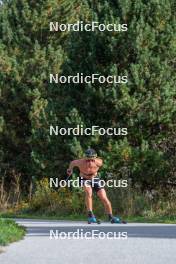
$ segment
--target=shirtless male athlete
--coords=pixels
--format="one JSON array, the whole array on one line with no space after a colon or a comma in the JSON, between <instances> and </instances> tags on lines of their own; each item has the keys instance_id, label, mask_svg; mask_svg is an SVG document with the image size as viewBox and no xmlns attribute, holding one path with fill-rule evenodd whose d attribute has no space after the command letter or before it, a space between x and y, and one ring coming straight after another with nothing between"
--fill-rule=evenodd
<instances>
[{"instance_id":1,"label":"shirtless male athlete","mask_svg":"<svg viewBox=\"0 0 176 264\"><path fill-rule=\"evenodd\" d=\"M67 168L67 173L70 177L71 175L74 167L78 167L80 172L80 182L82 183L84 191L85 191L86 205L88 213L88 222L91 223L95 223L97 222L96 218L93 213L92 200L92 190L94 190L95 191L102 202L105 208L106 213L108 214L109 220L112 223L120 223L120 219L118 217L114 217L112 213L112 207L110 202L103 187L101 187L100 180L98 176L98 172L103 163L102 159L98 158L97 157L97 153L92 149L87 149L85 153L85 158L74 160L70 163L68 170Z\"/></svg>"}]
</instances>

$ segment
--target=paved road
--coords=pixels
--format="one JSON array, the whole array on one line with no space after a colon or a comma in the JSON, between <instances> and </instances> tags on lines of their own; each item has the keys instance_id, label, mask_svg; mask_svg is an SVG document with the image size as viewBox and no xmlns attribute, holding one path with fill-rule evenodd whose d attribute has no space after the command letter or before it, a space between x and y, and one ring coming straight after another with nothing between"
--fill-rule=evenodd
<instances>
[{"instance_id":1,"label":"paved road","mask_svg":"<svg viewBox=\"0 0 176 264\"><path fill-rule=\"evenodd\" d=\"M23 240L12 244L6 248L4 253L0 254L0 264L56 264L88 264L92 263L101 264L143 264L176 264L176 256L175 252L176 248L176 225L146 224L110 225L112 224L103 223L100 225L88 225L82 222L60 221L21 220L16 220L20 224L26 226L27 230L27 235ZM69 235L69 239L65 238L65 234ZM89 239L83 238L87 234ZM94 239L90 236L93 234L95 235ZM96 237L101 234L100 238ZM111 236L104 237L109 234Z\"/></svg>"}]
</instances>

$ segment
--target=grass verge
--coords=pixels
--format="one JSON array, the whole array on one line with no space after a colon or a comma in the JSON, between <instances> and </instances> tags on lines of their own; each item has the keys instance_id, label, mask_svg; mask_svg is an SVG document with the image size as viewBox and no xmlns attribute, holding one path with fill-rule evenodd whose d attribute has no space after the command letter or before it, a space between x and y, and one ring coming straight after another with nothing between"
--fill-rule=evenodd
<instances>
[{"instance_id":1,"label":"grass verge","mask_svg":"<svg viewBox=\"0 0 176 264\"><path fill-rule=\"evenodd\" d=\"M34 219L53 220L63 220L82 221L87 221L87 217L84 215L66 215L68 216L54 215L55 216L36 214L22 214L6 213L2 213L4 214L0 214L0 217L9 218L15 218ZM148 217L140 216L122 217L123 220L124 218L127 222L139 223L155 223L172 224L176 224L176 215L174 216L156 216ZM107 218L105 217L100 218L100 219L107 221Z\"/></svg>"},{"instance_id":2,"label":"grass verge","mask_svg":"<svg viewBox=\"0 0 176 264\"><path fill-rule=\"evenodd\" d=\"M18 241L18 240L22 239L25 234L25 229L16 224L13 220L9 219L0 218L0 246L4 246L12 242Z\"/></svg>"}]
</instances>

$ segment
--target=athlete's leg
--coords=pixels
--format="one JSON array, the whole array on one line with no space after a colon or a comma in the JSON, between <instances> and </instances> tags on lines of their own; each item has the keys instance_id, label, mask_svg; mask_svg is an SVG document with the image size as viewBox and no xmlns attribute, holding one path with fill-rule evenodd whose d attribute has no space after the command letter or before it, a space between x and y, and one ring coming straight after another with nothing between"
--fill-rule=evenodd
<instances>
[{"instance_id":1,"label":"athlete's leg","mask_svg":"<svg viewBox=\"0 0 176 264\"><path fill-rule=\"evenodd\" d=\"M102 202L105 208L106 212L108 215L112 215L112 208L111 203L108 198L106 194L106 193L105 189L101 189L97 191L97 194L100 199Z\"/></svg>"},{"instance_id":2,"label":"athlete's leg","mask_svg":"<svg viewBox=\"0 0 176 264\"><path fill-rule=\"evenodd\" d=\"M114 217L112 213L112 208L111 203L107 197L106 192L104 189L101 189L97 191L97 194L101 200L104 205L106 212L108 215L109 221L112 223L120 223L121 221L118 217Z\"/></svg>"},{"instance_id":3,"label":"athlete's leg","mask_svg":"<svg viewBox=\"0 0 176 264\"><path fill-rule=\"evenodd\" d=\"M88 212L92 212L92 187L90 186L83 186L83 188L85 192L85 199L87 210Z\"/></svg>"}]
</instances>

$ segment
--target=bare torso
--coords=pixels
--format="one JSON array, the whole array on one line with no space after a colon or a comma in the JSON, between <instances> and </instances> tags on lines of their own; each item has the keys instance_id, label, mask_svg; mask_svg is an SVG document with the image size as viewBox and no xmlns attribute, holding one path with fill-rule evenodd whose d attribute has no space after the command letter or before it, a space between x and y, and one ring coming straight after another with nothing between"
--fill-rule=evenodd
<instances>
[{"instance_id":1,"label":"bare torso","mask_svg":"<svg viewBox=\"0 0 176 264\"><path fill-rule=\"evenodd\" d=\"M81 159L72 161L70 165L71 168L76 167L78 167L80 171L80 176L86 179L91 179L96 176L99 169L102 165L102 160L98 158L94 158L96 159Z\"/></svg>"}]
</instances>

